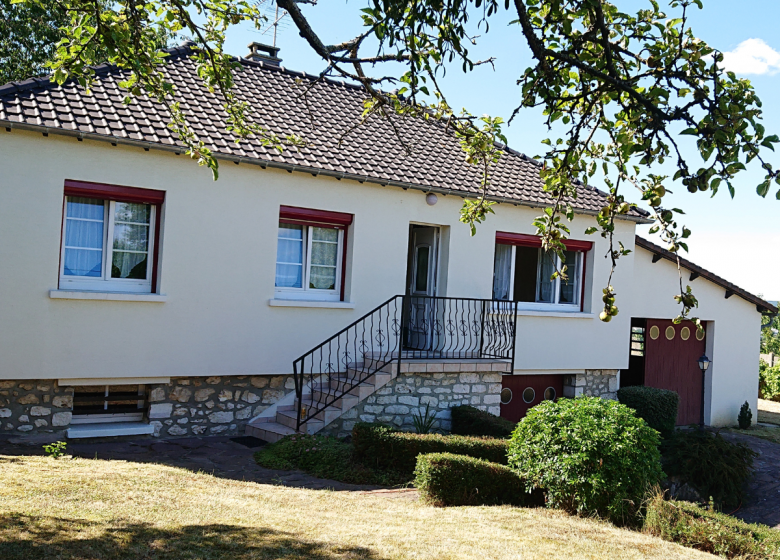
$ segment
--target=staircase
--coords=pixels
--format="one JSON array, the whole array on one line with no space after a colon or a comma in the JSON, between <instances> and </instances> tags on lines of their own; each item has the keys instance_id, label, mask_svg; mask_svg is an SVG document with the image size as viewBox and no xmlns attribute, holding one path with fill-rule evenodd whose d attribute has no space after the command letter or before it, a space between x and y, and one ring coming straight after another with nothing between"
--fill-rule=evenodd
<instances>
[{"instance_id":1,"label":"staircase","mask_svg":"<svg viewBox=\"0 0 780 560\"><path fill-rule=\"evenodd\" d=\"M294 361L295 393L247 424L245 433L272 443L295 433L315 434L396 378L404 359L423 360L514 360L516 324L516 302L461 298L444 298L424 296L395 296Z\"/></svg>"}]
</instances>

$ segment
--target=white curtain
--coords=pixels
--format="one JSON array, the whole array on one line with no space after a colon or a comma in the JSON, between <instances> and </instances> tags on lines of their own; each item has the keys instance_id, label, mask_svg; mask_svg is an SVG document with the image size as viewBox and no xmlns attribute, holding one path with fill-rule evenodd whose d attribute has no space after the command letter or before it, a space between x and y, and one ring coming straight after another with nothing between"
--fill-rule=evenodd
<instances>
[{"instance_id":1,"label":"white curtain","mask_svg":"<svg viewBox=\"0 0 780 560\"><path fill-rule=\"evenodd\" d=\"M493 298L499 300L510 300L510 295L511 265L512 245L497 244L495 252L494 269Z\"/></svg>"},{"instance_id":2,"label":"white curtain","mask_svg":"<svg viewBox=\"0 0 780 560\"><path fill-rule=\"evenodd\" d=\"M65 248L63 271L65 275L72 276L95 277L100 278L102 274L103 246L104 236L104 201L79 197L68 197L66 215Z\"/></svg>"}]
</instances>

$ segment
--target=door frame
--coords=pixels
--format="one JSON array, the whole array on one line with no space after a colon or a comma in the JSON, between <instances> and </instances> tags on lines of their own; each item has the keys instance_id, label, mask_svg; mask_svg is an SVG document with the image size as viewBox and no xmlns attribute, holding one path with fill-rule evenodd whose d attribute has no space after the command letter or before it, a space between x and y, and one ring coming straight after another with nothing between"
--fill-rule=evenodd
<instances>
[{"instance_id":1,"label":"door frame","mask_svg":"<svg viewBox=\"0 0 780 560\"><path fill-rule=\"evenodd\" d=\"M406 295L413 295L411 290L412 282L415 276L416 268L416 263L414 251L415 246L414 231L414 227L425 227L434 229L434 244L432 248L434 252L433 265L433 273L428 272L433 283L433 291L432 296L435 297L439 295L440 280L441 238L441 225L418 222L410 222L409 227L409 231L407 255L407 268L406 283L404 293Z\"/></svg>"},{"instance_id":2,"label":"door frame","mask_svg":"<svg viewBox=\"0 0 780 560\"><path fill-rule=\"evenodd\" d=\"M431 352L436 346L437 342L432 332L424 332L410 328L412 317L419 315L419 307L423 307L423 318L433 316L437 314L435 300L424 300L428 297L434 298L438 295L440 283L441 226L432 224L409 222L409 237L407 255L407 268L405 292L405 302L403 306L403 346L412 351ZM430 247L433 255L429 257L429 265L427 289L425 294L414 292L413 287L416 280L417 266L417 248L423 245L417 243L415 228L428 228L432 230L432 242ZM415 296L419 298L416 303L414 300Z\"/></svg>"}]
</instances>

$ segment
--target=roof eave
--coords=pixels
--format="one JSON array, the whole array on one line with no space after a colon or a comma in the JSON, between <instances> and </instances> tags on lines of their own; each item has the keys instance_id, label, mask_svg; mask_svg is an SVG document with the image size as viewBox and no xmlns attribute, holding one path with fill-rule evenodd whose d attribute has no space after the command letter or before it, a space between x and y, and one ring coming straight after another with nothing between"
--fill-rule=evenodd
<instances>
[{"instance_id":1,"label":"roof eave","mask_svg":"<svg viewBox=\"0 0 780 560\"><path fill-rule=\"evenodd\" d=\"M733 284L684 258L680 257L680 266L701 277L725 289L726 291L738 296L748 302L755 304L758 312L763 313L778 314L778 308L770 303ZM635 238L636 245L660 257L677 264L677 255L637 235Z\"/></svg>"},{"instance_id":2,"label":"roof eave","mask_svg":"<svg viewBox=\"0 0 780 560\"><path fill-rule=\"evenodd\" d=\"M224 161L252 164L265 168L274 168L326 176L375 184L456 196L467 198L477 196L479 193L471 193L434 186L403 182L313 167L256 158L237 156L212 151L215 158ZM65 136L144 148L145 150L154 149L183 155L187 151L179 146L87 132L57 128L0 119L0 127ZM496 196L487 196L490 201L534 208L547 208L547 204ZM620 215L616 219L643 224L650 224L654 221L641 216ZM596 216L599 212L580 208L574 208L576 214Z\"/></svg>"}]
</instances>

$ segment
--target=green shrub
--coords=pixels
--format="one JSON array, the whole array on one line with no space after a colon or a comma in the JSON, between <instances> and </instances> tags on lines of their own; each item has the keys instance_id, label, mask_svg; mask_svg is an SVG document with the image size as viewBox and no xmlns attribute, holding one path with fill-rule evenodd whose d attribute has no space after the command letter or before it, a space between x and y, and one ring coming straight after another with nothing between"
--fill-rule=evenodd
<instances>
[{"instance_id":1,"label":"green shrub","mask_svg":"<svg viewBox=\"0 0 780 560\"><path fill-rule=\"evenodd\" d=\"M766 526L746 523L727 515L709 511L687 502L664 501L663 496L659 494L648 502L644 522L643 530L648 533L678 544L727 558L738 558L747 560L780 559L780 533Z\"/></svg>"},{"instance_id":2,"label":"green shrub","mask_svg":"<svg viewBox=\"0 0 780 560\"><path fill-rule=\"evenodd\" d=\"M367 467L354 460L352 445L332 437L294 434L266 446L254 455L256 461L260 466L271 469L286 470L299 469L319 478L329 479L354 484L374 484L390 486L409 482L411 477L401 477L395 473L389 473Z\"/></svg>"},{"instance_id":3,"label":"green shrub","mask_svg":"<svg viewBox=\"0 0 780 560\"><path fill-rule=\"evenodd\" d=\"M750 408L749 404L746 400L741 407L738 416L738 422L739 428L745 430L751 427L752 421L752 412Z\"/></svg>"},{"instance_id":4,"label":"green shrub","mask_svg":"<svg viewBox=\"0 0 780 560\"><path fill-rule=\"evenodd\" d=\"M517 424L503 418L495 416L489 413L467 405L461 405L450 409L452 414L451 431L454 434L468 436L484 436L500 438L509 438Z\"/></svg>"},{"instance_id":5,"label":"green shrub","mask_svg":"<svg viewBox=\"0 0 780 560\"><path fill-rule=\"evenodd\" d=\"M732 443L727 441L719 434L697 429L676 431L673 436L664 441L661 447L664 471L670 476L676 476L696 488L705 499L711 497L720 505L735 506L739 504L742 498L742 486L750 475L755 454L748 446L741 443Z\"/></svg>"},{"instance_id":6,"label":"green shrub","mask_svg":"<svg viewBox=\"0 0 780 560\"><path fill-rule=\"evenodd\" d=\"M466 456L447 453L435 453L418 455L415 473L415 485L423 499L427 502L437 506L466 506L511 504L518 506L539 505L539 497L528 493L523 480L512 470L506 466Z\"/></svg>"},{"instance_id":7,"label":"green shrub","mask_svg":"<svg viewBox=\"0 0 780 560\"><path fill-rule=\"evenodd\" d=\"M469 456L501 464L507 464L508 440L469 437L453 435L429 434L418 434L397 431L389 427L378 424L357 423L352 430L352 442L357 459L367 466L392 471L411 476L415 468L418 455L432 453L450 453Z\"/></svg>"},{"instance_id":8,"label":"green shrub","mask_svg":"<svg viewBox=\"0 0 780 560\"><path fill-rule=\"evenodd\" d=\"M780 365L772 367L769 366L765 361L761 360L759 370L759 396L763 399L780 401Z\"/></svg>"},{"instance_id":9,"label":"green shrub","mask_svg":"<svg viewBox=\"0 0 780 560\"><path fill-rule=\"evenodd\" d=\"M679 403L679 395L673 391L641 386L632 386L619 389L617 395L619 402L635 410L637 416L645 420L648 425L658 431L665 437L672 433L675 427Z\"/></svg>"},{"instance_id":10,"label":"green shrub","mask_svg":"<svg viewBox=\"0 0 780 560\"><path fill-rule=\"evenodd\" d=\"M595 514L621 524L633 523L649 488L659 483L662 473L658 448L659 435L627 407L614 401L591 397L573 399L562 399L556 402L546 401L530 409L513 434L509 451L509 464L526 482L528 490L539 488L546 492L548 506L582 514Z\"/></svg>"}]
</instances>

